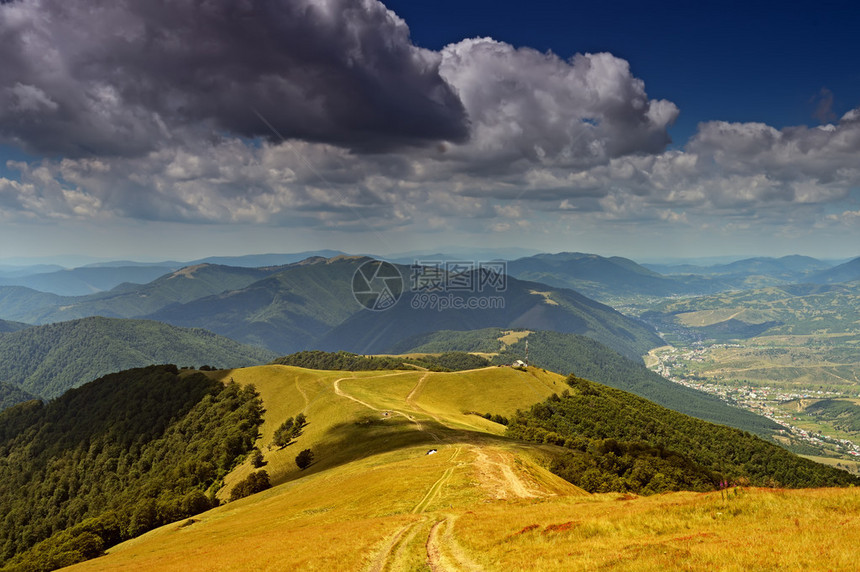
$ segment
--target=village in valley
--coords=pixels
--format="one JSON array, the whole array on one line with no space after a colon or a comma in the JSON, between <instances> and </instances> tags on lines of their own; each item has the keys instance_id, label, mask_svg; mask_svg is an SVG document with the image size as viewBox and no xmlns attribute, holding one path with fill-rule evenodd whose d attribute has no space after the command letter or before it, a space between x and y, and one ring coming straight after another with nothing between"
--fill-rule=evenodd
<instances>
[{"instance_id":1,"label":"village in valley","mask_svg":"<svg viewBox=\"0 0 860 572\"><path fill-rule=\"evenodd\" d=\"M732 405L746 409L768 418L784 428L778 432L789 441L798 442L816 451L816 455L841 459L860 458L860 438L850 439L816 430L802 419L799 412L792 411L788 404L803 404L813 401L829 399L858 399L860 392L855 386L850 392L828 389L792 389L767 385L754 385L744 380L717 379L703 376L689 365L704 363L710 359L710 355L714 350L742 346L727 343L709 344L697 342L687 348L667 346L651 351L648 366L654 371L670 381L711 394Z\"/></svg>"}]
</instances>

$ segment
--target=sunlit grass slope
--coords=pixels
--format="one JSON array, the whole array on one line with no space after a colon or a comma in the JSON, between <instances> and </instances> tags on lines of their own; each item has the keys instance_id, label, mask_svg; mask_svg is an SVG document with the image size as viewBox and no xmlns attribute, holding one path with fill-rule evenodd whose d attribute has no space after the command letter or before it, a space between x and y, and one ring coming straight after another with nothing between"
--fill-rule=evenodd
<instances>
[{"instance_id":1,"label":"sunlit grass slope","mask_svg":"<svg viewBox=\"0 0 860 572\"><path fill-rule=\"evenodd\" d=\"M505 367L495 367L462 372L440 373L417 371L354 372L310 370L288 366L270 365L217 373L223 380L255 385L262 397L266 413L258 445L268 464L264 467L273 485L375 454L407 446L479 438L483 433L499 435L505 428L470 412L511 415L519 408L525 408L565 388L563 378L556 374L535 369L524 372ZM270 447L275 430L287 417L294 417L303 412L309 422L300 437L285 448ZM221 497L227 499L232 486L252 471L249 461L227 477ZM311 448L317 461L302 473L294 463L295 455L304 448Z\"/></svg>"},{"instance_id":2,"label":"sunlit grass slope","mask_svg":"<svg viewBox=\"0 0 860 572\"><path fill-rule=\"evenodd\" d=\"M260 443L274 488L151 532L112 549L106 556L78 565L75 570L576 570L609 567L621 569L739 569L809 568L854 569L854 543L860 530L860 491L853 489L799 491L741 490L737 495L678 493L639 498L614 494L589 495L548 472L542 464L557 451L554 447L521 443L500 436L502 427L469 412L509 415L563 389L562 377L532 368L524 372L505 367L453 373L314 371L285 366L265 366L212 374L257 386L267 410ZM295 443L279 450L267 447L278 424L302 411L310 422ZM315 451L315 463L300 472L292 459L305 447ZM248 461L229 477L225 491L251 470Z\"/></svg>"}]
</instances>

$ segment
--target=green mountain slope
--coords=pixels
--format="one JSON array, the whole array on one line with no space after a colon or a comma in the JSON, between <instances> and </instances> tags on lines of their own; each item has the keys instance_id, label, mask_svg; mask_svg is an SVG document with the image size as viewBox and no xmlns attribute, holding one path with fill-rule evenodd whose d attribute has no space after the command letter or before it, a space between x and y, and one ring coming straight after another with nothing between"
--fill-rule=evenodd
<instances>
[{"instance_id":1,"label":"green mountain slope","mask_svg":"<svg viewBox=\"0 0 860 572\"><path fill-rule=\"evenodd\" d=\"M12 332L16 331L30 327L30 325L25 323L0 320L0 334Z\"/></svg>"},{"instance_id":2,"label":"green mountain slope","mask_svg":"<svg viewBox=\"0 0 860 572\"><path fill-rule=\"evenodd\" d=\"M36 397L22 390L18 386L2 382L0 382L0 412L10 407L36 398Z\"/></svg>"},{"instance_id":3,"label":"green mountain slope","mask_svg":"<svg viewBox=\"0 0 860 572\"><path fill-rule=\"evenodd\" d=\"M0 336L0 380L14 384L28 392L48 399L57 397L70 388L78 386L107 373L158 363L174 363L197 366L237 367L267 362L277 356L263 349L250 347L201 329L182 329L152 321L128 320L94 317L78 320L35 327Z\"/></svg>"},{"instance_id":4,"label":"green mountain slope","mask_svg":"<svg viewBox=\"0 0 860 572\"><path fill-rule=\"evenodd\" d=\"M844 471L799 457L776 445L739 430L710 423L672 411L626 392L572 376L567 379L571 389L560 396L556 395L515 416L507 428L508 436L543 443L552 443L566 447L571 452L552 466L555 473L592 492L620 491L659 492L670 490L712 490L722 482L757 486L806 487L860 485L860 479Z\"/></svg>"},{"instance_id":5,"label":"green mountain slope","mask_svg":"<svg viewBox=\"0 0 860 572\"><path fill-rule=\"evenodd\" d=\"M608 386L629 392L673 410L714 423L727 425L765 437L772 435L780 426L766 418L727 404L718 398L685 386L673 383L651 371L640 362L634 362L602 344L582 335L543 331L534 331L505 346L497 340L505 333L499 329L488 329L469 332L437 332L402 342L392 347L389 353L457 351L500 352L493 362L510 364L516 359L525 359L526 341L529 341L529 364L565 375L574 374Z\"/></svg>"},{"instance_id":6,"label":"green mountain slope","mask_svg":"<svg viewBox=\"0 0 860 572\"><path fill-rule=\"evenodd\" d=\"M827 270L825 270L810 277L809 281L816 283L824 283L828 284L855 281L860 279L860 256L850 261Z\"/></svg>"},{"instance_id":7,"label":"green mountain slope","mask_svg":"<svg viewBox=\"0 0 860 572\"><path fill-rule=\"evenodd\" d=\"M184 268L143 285L126 283L109 291L86 296L62 297L18 287L0 287L0 317L36 324L43 324L95 316L127 318L140 317L157 311L170 304L187 302L203 297L246 286L276 272L276 268L256 269L203 264Z\"/></svg>"},{"instance_id":8,"label":"green mountain slope","mask_svg":"<svg viewBox=\"0 0 860 572\"><path fill-rule=\"evenodd\" d=\"M0 286L0 319L31 323L37 323L37 317L61 305L70 299L20 286Z\"/></svg>"},{"instance_id":9,"label":"green mountain slope","mask_svg":"<svg viewBox=\"0 0 860 572\"><path fill-rule=\"evenodd\" d=\"M168 307L147 317L180 326L202 327L240 341L260 345L282 354L290 353L312 347L312 340L322 335L360 309L351 292L351 280L358 266L369 259L354 257L336 257L331 259L315 258L291 265L277 273L243 288Z\"/></svg>"},{"instance_id":10,"label":"green mountain slope","mask_svg":"<svg viewBox=\"0 0 860 572\"><path fill-rule=\"evenodd\" d=\"M320 349L329 350L342 349L358 353L382 353L400 341L417 335L440 330L471 330L492 327L538 329L581 334L605 344L631 359L638 359L650 349L663 344L652 328L613 309L571 290L550 287L544 284L523 281L508 277L507 289L501 292L457 292L454 296L459 297L465 307L474 306L480 308L482 303L492 298L498 303L492 308L471 310L433 306L434 294L421 291L406 291L394 307L382 312L362 311L352 316L316 342ZM449 295L441 294L438 298L444 300Z\"/></svg>"},{"instance_id":11,"label":"green mountain slope","mask_svg":"<svg viewBox=\"0 0 860 572\"><path fill-rule=\"evenodd\" d=\"M105 548L157 526L207 510L217 504L213 496L224 476L253 445L261 422L262 407L253 388L216 382L199 373L179 373L175 366L156 366L109 375L78 388L47 404L32 402L0 412L0 512L4 519L0 532L0 565L5 570L50 570L102 554Z\"/></svg>"}]
</instances>

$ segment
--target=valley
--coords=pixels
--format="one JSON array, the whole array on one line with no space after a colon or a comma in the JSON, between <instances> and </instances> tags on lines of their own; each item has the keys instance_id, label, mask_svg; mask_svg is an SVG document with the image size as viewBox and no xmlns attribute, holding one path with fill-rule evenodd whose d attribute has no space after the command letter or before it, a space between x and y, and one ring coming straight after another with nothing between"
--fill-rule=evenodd
<instances>
[{"instance_id":1,"label":"valley","mask_svg":"<svg viewBox=\"0 0 860 572\"><path fill-rule=\"evenodd\" d=\"M731 404L771 419L783 427L775 438L795 452L835 461L857 473L860 466L860 426L853 419L860 419L860 408L856 405L860 394L860 382L856 379L860 368L860 360L852 360L856 339L853 335L829 336L766 336L729 343L701 343L685 348L669 346L652 350L646 360L651 369L675 383L711 394ZM836 415L816 414L808 409L819 403L842 404L842 410Z\"/></svg>"}]
</instances>

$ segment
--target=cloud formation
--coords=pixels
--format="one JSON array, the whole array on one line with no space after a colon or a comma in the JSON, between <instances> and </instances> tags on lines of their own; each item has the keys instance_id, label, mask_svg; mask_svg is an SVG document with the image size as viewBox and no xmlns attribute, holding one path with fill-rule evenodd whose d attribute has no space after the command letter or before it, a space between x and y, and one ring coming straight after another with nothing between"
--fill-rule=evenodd
<instances>
[{"instance_id":1,"label":"cloud formation","mask_svg":"<svg viewBox=\"0 0 860 572\"><path fill-rule=\"evenodd\" d=\"M271 0L256 2L185 0L79 0L21 0L0 5L0 52L7 58L0 70L0 137L48 158L9 164L17 179L0 179L0 218L83 219L104 218L283 225L363 230L403 227L440 230L470 218L481 231L529 228L530 220L649 221L656 225L704 225L717 215L732 225L761 224L837 225L856 220L856 206L841 208L860 183L860 107L823 126L776 128L760 123L705 122L685 146L669 150L668 130L680 112L671 101L650 99L626 61L607 53L575 55L569 59L484 38L462 40L435 53L412 44L406 24L376 0ZM832 94L821 92L820 117L832 113Z\"/></svg>"},{"instance_id":2,"label":"cloud formation","mask_svg":"<svg viewBox=\"0 0 860 572\"><path fill-rule=\"evenodd\" d=\"M185 0L84 0L76 3L59 0L21 0L0 6L0 51L5 57L0 73L0 133L36 152L69 155L132 155L146 153L184 128L204 126L250 138L273 135L255 113L261 114L286 137L337 144L361 150L376 150L443 140L463 141L468 135L465 112L458 98L438 73L441 55L412 45L406 24L376 0L271 0L256 2Z\"/></svg>"}]
</instances>

